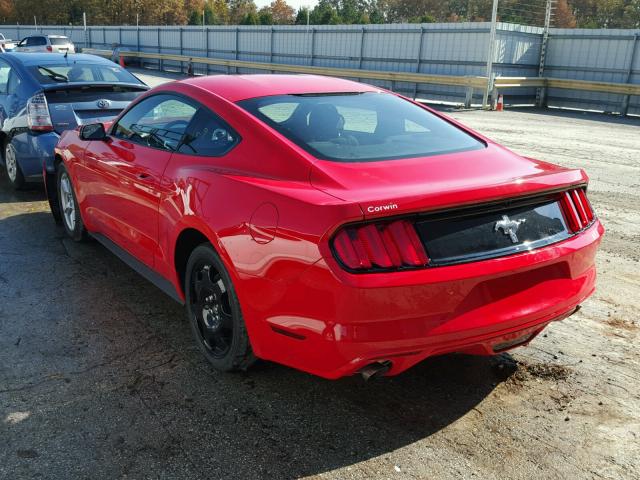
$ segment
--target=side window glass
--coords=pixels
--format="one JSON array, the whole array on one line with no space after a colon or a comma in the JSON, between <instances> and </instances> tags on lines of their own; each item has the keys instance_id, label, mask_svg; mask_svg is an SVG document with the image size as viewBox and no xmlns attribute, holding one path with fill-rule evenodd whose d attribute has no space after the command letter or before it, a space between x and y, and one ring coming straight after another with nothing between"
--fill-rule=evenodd
<instances>
[{"instance_id":1,"label":"side window glass","mask_svg":"<svg viewBox=\"0 0 640 480\"><path fill-rule=\"evenodd\" d=\"M112 131L114 136L126 140L146 146L171 151L175 151L183 137L185 131L196 111L194 106L179 98L171 95L160 94L148 98L142 101L129 110L120 120Z\"/></svg>"},{"instance_id":2,"label":"side window glass","mask_svg":"<svg viewBox=\"0 0 640 480\"><path fill-rule=\"evenodd\" d=\"M6 95L8 92L8 85L11 68L9 65L2 62L0 62L0 95Z\"/></svg>"},{"instance_id":3,"label":"side window glass","mask_svg":"<svg viewBox=\"0 0 640 480\"><path fill-rule=\"evenodd\" d=\"M21 82L20 78L15 72L13 69L11 69L9 75L7 87L7 93L11 95L12 94L16 94Z\"/></svg>"},{"instance_id":4,"label":"side window glass","mask_svg":"<svg viewBox=\"0 0 640 480\"><path fill-rule=\"evenodd\" d=\"M228 152L239 141L239 136L220 118L205 108L199 108L187 130L186 134L178 150L180 153L206 156L221 156Z\"/></svg>"}]
</instances>

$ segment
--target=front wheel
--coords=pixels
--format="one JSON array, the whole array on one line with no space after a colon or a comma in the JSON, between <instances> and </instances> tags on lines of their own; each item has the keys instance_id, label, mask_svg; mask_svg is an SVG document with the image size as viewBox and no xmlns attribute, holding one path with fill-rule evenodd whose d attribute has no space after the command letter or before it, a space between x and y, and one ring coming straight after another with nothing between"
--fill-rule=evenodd
<instances>
[{"instance_id":1,"label":"front wheel","mask_svg":"<svg viewBox=\"0 0 640 480\"><path fill-rule=\"evenodd\" d=\"M59 210L62 217L62 222L66 232L74 241L78 242L86 240L87 234L80 213L70 176L65 166L61 163L58 168L57 173L57 190L59 206Z\"/></svg>"},{"instance_id":2,"label":"front wheel","mask_svg":"<svg viewBox=\"0 0 640 480\"><path fill-rule=\"evenodd\" d=\"M25 186L25 179L17 160L17 152L10 140L6 142L4 158L7 175L11 184L14 189L19 190Z\"/></svg>"},{"instance_id":3,"label":"front wheel","mask_svg":"<svg viewBox=\"0 0 640 480\"><path fill-rule=\"evenodd\" d=\"M245 370L255 361L244 322L238 298L230 277L219 257L210 244L203 244L194 249L188 261L185 278L185 288L187 311L192 331L199 347L212 366L218 370L227 372L232 371Z\"/></svg>"}]
</instances>

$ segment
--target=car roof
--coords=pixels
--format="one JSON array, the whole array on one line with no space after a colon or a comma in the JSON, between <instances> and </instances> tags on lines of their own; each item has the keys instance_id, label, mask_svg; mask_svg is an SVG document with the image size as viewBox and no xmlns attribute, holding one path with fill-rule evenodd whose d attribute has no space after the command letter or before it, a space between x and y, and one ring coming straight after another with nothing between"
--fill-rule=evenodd
<instances>
[{"instance_id":1,"label":"car roof","mask_svg":"<svg viewBox=\"0 0 640 480\"><path fill-rule=\"evenodd\" d=\"M218 95L232 102L258 97L291 94L311 94L377 92L381 90L373 86L339 78L314 75L289 75L267 74L254 74L252 75L217 75L201 77L196 77L180 81L182 83L193 85Z\"/></svg>"},{"instance_id":2,"label":"car roof","mask_svg":"<svg viewBox=\"0 0 640 480\"><path fill-rule=\"evenodd\" d=\"M31 34L24 37L25 38L38 37L57 38L69 38L69 37L65 35L51 34L45 34L37 33L35 34Z\"/></svg>"},{"instance_id":3,"label":"car roof","mask_svg":"<svg viewBox=\"0 0 640 480\"><path fill-rule=\"evenodd\" d=\"M104 64L113 64L111 61L95 55L83 54L69 54L65 60L65 54L53 53L37 53L15 52L5 54L18 61L23 65L27 66L51 64L68 62L70 64L77 62L85 63Z\"/></svg>"}]
</instances>

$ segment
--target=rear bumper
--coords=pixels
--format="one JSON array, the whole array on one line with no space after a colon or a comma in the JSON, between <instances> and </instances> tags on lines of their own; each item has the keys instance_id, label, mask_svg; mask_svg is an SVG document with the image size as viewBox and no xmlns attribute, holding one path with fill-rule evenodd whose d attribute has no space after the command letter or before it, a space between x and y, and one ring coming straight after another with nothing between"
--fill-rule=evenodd
<instances>
[{"instance_id":1,"label":"rear bumper","mask_svg":"<svg viewBox=\"0 0 640 480\"><path fill-rule=\"evenodd\" d=\"M466 264L407 272L355 275L342 271L329 260L319 262L290 283L246 280L264 293L257 298L241 298L254 350L258 356L329 378L336 378L355 373L369 363L389 360L392 364L389 375L398 374L427 357L448 352L464 352L478 354L492 354L529 342L550 322L566 318L595 290L595 254L604 230L597 220L592 226L577 236L547 247L521 254Z\"/></svg>"},{"instance_id":2,"label":"rear bumper","mask_svg":"<svg viewBox=\"0 0 640 480\"><path fill-rule=\"evenodd\" d=\"M12 141L17 151L17 160L25 179L29 182L43 182L43 166L49 171L53 170L54 160L54 149L59 139L59 135L54 132L39 134L35 135L29 132L24 132L13 136Z\"/></svg>"}]
</instances>

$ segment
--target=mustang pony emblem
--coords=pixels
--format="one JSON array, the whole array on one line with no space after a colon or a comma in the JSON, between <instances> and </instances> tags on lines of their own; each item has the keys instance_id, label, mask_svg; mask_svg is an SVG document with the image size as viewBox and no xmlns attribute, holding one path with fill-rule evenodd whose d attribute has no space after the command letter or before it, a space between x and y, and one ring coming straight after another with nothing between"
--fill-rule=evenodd
<instances>
[{"instance_id":1,"label":"mustang pony emblem","mask_svg":"<svg viewBox=\"0 0 640 480\"><path fill-rule=\"evenodd\" d=\"M509 236L511 240L514 244L519 242L516 233L520 224L525 222L526 219L515 220L511 220L507 215L503 215L501 220L497 221L494 227L494 231L499 231L497 230L502 229L504 234Z\"/></svg>"}]
</instances>

